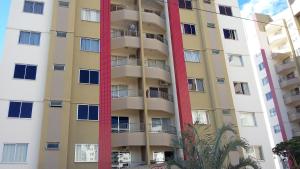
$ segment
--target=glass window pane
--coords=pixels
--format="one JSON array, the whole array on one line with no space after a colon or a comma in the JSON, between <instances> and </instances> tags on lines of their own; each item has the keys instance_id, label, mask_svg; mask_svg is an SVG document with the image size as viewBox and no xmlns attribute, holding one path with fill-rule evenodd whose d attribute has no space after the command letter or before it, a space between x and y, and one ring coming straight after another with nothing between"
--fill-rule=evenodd
<instances>
[{"instance_id":1,"label":"glass window pane","mask_svg":"<svg viewBox=\"0 0 300 169\"><path fill-rule=\"evenodd\" d=\"M78 115L77 119L82 120L87 120L88 118L88 109L89 109L88 105L78 105L78 110L77 111Z\"/></svg>"},{"instance_id":2,"label":"glass window pane","mask_svg":"<svg viewBox=\"0 0 300 169\"><path fill-rule=\"evenodd\" d=\"M82 38L81 41L81 50L84 51L89 51L90 49L90 40L88 39Z\"/></svg>"},{"instance_id":3,"label":"glass window pane","mask_svg":"<svg viewBox=\"0 0 300 169\"><path fill-rule=\"evenodd\" d=\"M80 70L80 83L84 83L88 84L89 82L89 71L87 70Z\"/></svg>"},{"instance_id":4,"label":"glass window pane","mask_svg":"<svg viewBox=\"0 0 300 169\"><path fill-rule=\"evenodd\" d=\"M21 102L10 102L9 108L8 117L19 117L20 115Z\"/></svg>"},{"instance_id":5,"label":"glass window pane","mask_svg":"<svg viewBox=\"0 0 300 169\"><path fill-rule=\"evenodd\" d=\"M26 65L20 65L16 64L15 67L14 74L14 78L23 79L24 79L25 73Z\"/></svg>"},{"instance_id":6,"label":"glass window pane","mask_svg":"<svg viewBox=\"0 0 300 169\"><path fill-rule=\"evenodd\" d=\"M197 91L199 91L203 92L204 90L203 80L201 79L196 79Z\"/></svg>"},{"instance_id":7,"label":"glass window pane","mask_svg":"<svg viewBox=\"0 0 300 169\"><path fill-rule=\"evenodd\" d=\"M37 66L27 66L26 69L25 79L35 80L36 78L36 76Z\"/></svg>"},{"instance_id":8,"label":"glass window pane","mask_svg":"<svg viewBox=\"0 0 300 169\"><path fill-rule=\"evenodd\" d=\"M24 6L23 12L24 10L24 12L28 12L32 13L33 11L33 7L34 3L29 1L25 1Z\"/></svg>"},{"instance_id":9,"label":"glass window pane","mask_svg":"<svg viewBox=\"0 0 300 169\"><path fill-rule=\"evenodd\" d=\"M21 44L29 44L30 38L30 32L21 31L20 33L19 42Z\"/></svg>"},{"instance_id":10,"label":"glass window pane","mask_svg":"<svg viewBox=\"0 0 300 169\"><path fill-rule=\"evenodd\" d=\"M21 113L20 117L23 118L31 118L32 112L33 103L27 103L23 102L22 105L21 109Z\"/></svg>"},{"instance_id":11,"label":"glass window pane","mask_svg":"<svg viewBox=\"0 0 300 169\"><path fill-rule=\"evenodd\" d=\"M97 71L90 71L90 84L99 84L99 72Z\"/></svg>"},{"instance_id":12,"label":"glass window pane","mask_svg":"<svg viewBox=\"0 0 300 169\"><path fill-rule=\"evenodd\" d=\"M90 105L89 108L89 120L98 120L98 106L94 105Z\"/></svg>"},{"instance_id":13,"label":"glass window pane","mask_svg":"<svg viewBox=\"0 0 300 169\"><path fill-rule=\"evenodd\" d=\"M91 44L90 48L91 46L91 51L95 52L99 52L99 40L91 40Z\"/></svg>"},{"instance_id":14,"label":"glass window pane","mask_svg":"<svg viewBox=\"0 0 300 169\"><path fill-rule=\"evenodd\" d=\"M27 154L28 144L17 144L16 147L15 160L13 161L18 162L26 162L27 156Z\"/></svg>"},{"instance_id":15,"label":"glass window pane","mask_svg":"<svg viewBox=\"0 0 300 169\"><path fill-rule=\"evenodd\" d=\"M30 44L33 45L38 46L40 43L40 33L32 32L31 33L30 40Z\"/></svg>"},{"instance_id":16,"label":"glass window pane","mask_svg":"<svg viewBox=\"0 0 300 169\"><path fill-rule=\"evenodd\" d=\"M35 2L34 9L34 13L41 14L43 14L43 10L44 4L45 3Z\"/></svg>"},{"instance_id":17,"label":"glass window pane","mask_svg":"<svg viewBox=\"0 0 300 169\"><path fill-rule=\"evenodd\" d=\"M2 162L14 162L15 150L15 146L17 145L13 144L4 144L2 156Z\"/></svg>"}]
</instances>

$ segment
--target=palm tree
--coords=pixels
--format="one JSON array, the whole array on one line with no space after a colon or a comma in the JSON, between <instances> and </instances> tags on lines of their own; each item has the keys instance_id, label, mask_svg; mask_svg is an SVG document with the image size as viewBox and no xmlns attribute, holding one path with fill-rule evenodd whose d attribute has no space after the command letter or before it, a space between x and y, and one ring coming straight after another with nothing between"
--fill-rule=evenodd
<instances>
[{"instance_id":1,"label":"palm tree","mask_svg":"<svg viewBox=\"0 0 300 169\"><path fill-rule=\"evenodd\" d=\"M181 138L174 143L176 147L183 150L186 160L182 160L177 158L173 161L169 161L169 166L176 166L183 169L243 169L247 167L251 167L255 169L259 169L260 168L255 160L251 158L245 158L241 157L238 164L234 165L230 163L229 156L229 152L238 152L242 149L248 149L248 144L245 140L237 138L235 135L237 134L233 127L229 125L224 126L217 130L215 136L210 135L208 134L204 137L200 137L198 130L192 125L188 125L187 130L183 132Z\"/></svg>"}]
</instances>

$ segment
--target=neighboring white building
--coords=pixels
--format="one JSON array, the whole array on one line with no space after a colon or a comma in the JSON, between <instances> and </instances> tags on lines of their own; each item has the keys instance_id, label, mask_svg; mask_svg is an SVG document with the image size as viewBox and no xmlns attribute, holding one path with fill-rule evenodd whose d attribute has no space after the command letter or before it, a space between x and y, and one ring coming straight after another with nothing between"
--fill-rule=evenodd
<instances>
[{"instance_id":1,"label":"neighboring white building","mask_svg":"<svg viewBox=\"0 0 300 169\"><path fill-rule=\"evenodd\" d=\"M0 100L0 150L6 153L0 153L0 169L37 169L39 157L41 127L43 115L44 96L48 56L48 52L50 37L49 33L52 19L52 0L45 0L39 1L34 4L34 9L32 4L27 4L27 9L24 6L25 1L13 0L11 2L9 17L5 37L5 42L3 58L0 64L0 91L1 95ZM8 154L3 158L2 154Z\"/></svg>"},{"instance_id":2,"label":"neighboring white building","mask_svg":"<svg viewBox=\"0 0 300 169\"><path fill-rule=\"evenodd\" d=\"M270 131L268 129L267 121L264 115L263 107L260 101L256 82L255 80L254 71L248 49L242 20L231 16L240 17L240 12L237 0L230 0L226 1L218 0L216 2L217 7L222 15L218 15L219 26L221 35L223 35L222 41L226 58L226 60L231 87L239 128L240 136L248 141L251 148L246 154L247 155L255 156L260 162L261 167L265 169L278 168L279 164L277 160L275 162L273 158L271 139Z\"/></svg>"}]
</instances>

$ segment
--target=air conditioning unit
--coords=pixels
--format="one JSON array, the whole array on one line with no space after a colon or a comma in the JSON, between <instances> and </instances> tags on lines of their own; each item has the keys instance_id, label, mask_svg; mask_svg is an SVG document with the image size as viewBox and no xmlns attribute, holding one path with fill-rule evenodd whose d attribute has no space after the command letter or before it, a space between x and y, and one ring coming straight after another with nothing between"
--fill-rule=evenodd
<instances>
[{"instance_id":1,"label":"air conditioning unit","mask_svg":"<svg viewBox=\"0 0 300 169\"><path fill-rule=\"evenodd\" d=\"M168 86L170 84L164 81L160 81L159 84L161 86Z\"/></svg>"}]
</instances>

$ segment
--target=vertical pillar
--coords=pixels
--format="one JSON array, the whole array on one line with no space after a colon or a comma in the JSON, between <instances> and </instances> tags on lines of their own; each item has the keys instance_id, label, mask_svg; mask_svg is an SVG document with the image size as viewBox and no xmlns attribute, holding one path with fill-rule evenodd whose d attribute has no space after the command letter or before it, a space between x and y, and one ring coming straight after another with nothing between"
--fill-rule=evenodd
<instances>
[{"instance_id":1,"label":"vertical pillar","mask_svg":"<svg viewBox=\"0 0 300 169\"><path fill-rule=\"evenodd\" d=\"M180 18L179 11L179 7L178 0L169 0L168 3L169 16L171 35L172 45L173 55L174 65L174 69L176 81L176 88L177 92L178 104L179 113L181 130L185 129L187 124L191 124L192 122L191 108L187 80L187 74L186 67L184 59L184 53L181 28Z\"/></svg>"},{"instance_id":2,"label":"vertical pillar","mask_svg":"<svg viewBox=\"0 0 300 169\"><path fill-rule=\"evenodd\" d=\"M111 36L110 29L110 0L101 0L100 7L100 18L101 16L100 23L100 81L99 90L100 94L99 103L100 110L99 117L99 144L98 169L111 169L111 55L111 39L110 34Z\"/></svg>"}]
</instances>

